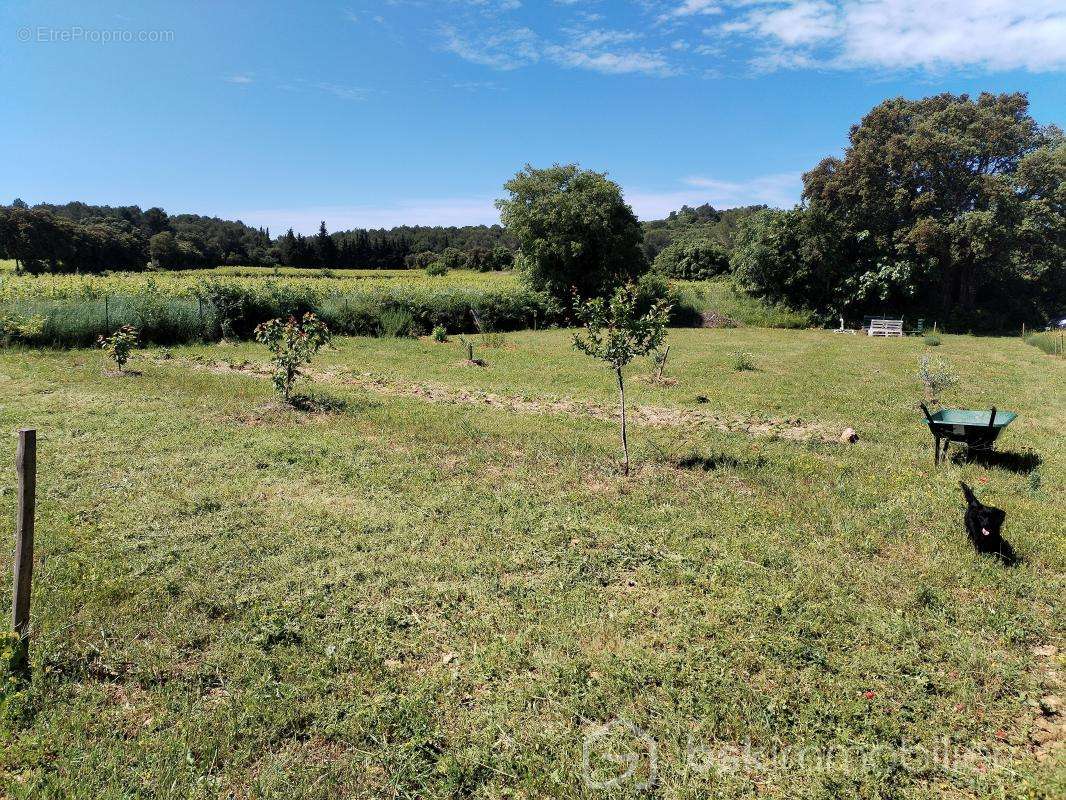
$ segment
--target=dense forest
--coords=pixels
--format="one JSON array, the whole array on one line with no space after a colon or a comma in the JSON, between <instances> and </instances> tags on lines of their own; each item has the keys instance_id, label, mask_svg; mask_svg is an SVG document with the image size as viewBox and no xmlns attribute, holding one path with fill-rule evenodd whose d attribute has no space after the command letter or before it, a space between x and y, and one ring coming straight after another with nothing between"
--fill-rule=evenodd
<instances>
[{"instance_id":1,"label":"dense forest","mask_svg":"<svg viewBox=\"0 0 1066 800\"><path fill-rule=\"evenodd\" d=\"M0 257L16 259L19 268L32 272L69 272L136 271L151 267L161 269L191 269L226 265L388 269L425 267L433 260L430 255L445 256L449 267L497 269L510 267L517 244L503 226L402 226L390 229L355 229L328 233L325 221L317 234L308 236L289 230L273 240L268 229L250 227L242 222L191 214L170 215L158 206L144 210L137 206L100 206L77 202L28 206L19 199L9 206L0 206ZM705 205L673 212L667 219L643 223L645 234L644 251L650 262L665 248L678 240L709 239L728 249L740 221L763 207L718 210Z\"/></svg>"}]
</instances>

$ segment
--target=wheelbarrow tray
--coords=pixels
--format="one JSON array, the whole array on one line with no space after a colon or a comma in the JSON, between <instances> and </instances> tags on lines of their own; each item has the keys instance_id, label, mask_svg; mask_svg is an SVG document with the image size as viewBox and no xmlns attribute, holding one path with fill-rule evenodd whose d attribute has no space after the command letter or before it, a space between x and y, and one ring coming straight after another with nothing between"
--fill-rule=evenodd
<instances>
[{"instance_id":1,"label":"wheelbarrow tray","mask_svg":"<svg viewBox=\"0 0 1066 800\"><path fill-rule=\"evenodd\" d=\"M921 407L930 431L934 438L934 463L939 463L942 457L946 457L948 443L953 442L964 444L973 450L991 449L1002 431L1018 417L1015 413L1007 411L999 411L993 407L990 411L983 411L956 409L941 409L932 415L923 402ZM941 442L943 442L943 452L941 452Z\"/></svg>"},{"instance_id":2,"label":"wheelbarrow tray","mask_svg":"<svg viewBox=\"0 0 1066 800\"><path fill-rule=\"evenodd\" d=\"M934 435L954 441L969 444L989 444L997 439L1002 430L1018 417L1014 412L996 410L994 420L990 411L983 411L952 409L942 409L931 415L928 423Z\"/></svg>"}]
</instances>

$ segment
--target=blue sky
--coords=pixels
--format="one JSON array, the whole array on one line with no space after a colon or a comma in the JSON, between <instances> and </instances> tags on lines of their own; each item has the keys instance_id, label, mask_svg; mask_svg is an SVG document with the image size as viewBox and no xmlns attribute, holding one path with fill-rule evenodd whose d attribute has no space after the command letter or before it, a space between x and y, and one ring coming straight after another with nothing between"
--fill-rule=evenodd
<instances>
[{"instance_id":1,"label":"blue sky","mask_svg":"<svg viewBox=\"0 0 1066 800\"><path fill-rule=\"evenodd\" d=\"M641 218L656 218L685 203L790 205L798 200L801 173L845 146L848 127L886 96L918 97L939 92L1028 91L1037 120L1066 125L1066 0L524 0L362 0L294 3L7 2L0 5L1 200L132 204L239 218L250 223L312 231L323 218L331 227L493 222L502 183L526 163L574 162L611 173Z\"/></svg>"}]
</instances>

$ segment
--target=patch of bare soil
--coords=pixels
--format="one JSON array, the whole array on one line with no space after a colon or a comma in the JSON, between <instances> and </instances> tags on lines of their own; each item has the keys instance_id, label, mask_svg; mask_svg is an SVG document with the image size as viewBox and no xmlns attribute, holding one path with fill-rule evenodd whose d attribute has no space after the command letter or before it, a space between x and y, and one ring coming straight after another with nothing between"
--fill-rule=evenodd
<instances>
[{"instance_id":1,"label":"patch of bare soil","mask_svg":"<svg viewBox=\"0 0 1066 800\"><path fill-rule=\"evenodd\" d=\"M567 399L530 399L481 391L476 389L459 389L431 384L405 384L387 380L369 373L345 375L343 382L389 396L402 396L418 398L429 402L488 406L518 413L552 413L587 416L608 421L618 421L619 412L616 407ZM774 437L796 441L812 441L837 442L837 436L822 426L797 419L761 418L722 415L703 410L670 408L651 406L633 406L630 419L634 422L654 427L707 426L726 432L736 432L756 436Z\"/></svg>"},{"instance_id":2,"label":"patch of bare soil","mask_svg":"<svg viewBox=\"0 0 1066 800\"><path fill-rule=\"evenodd\" d=\"M417 398L432 403L486 406L516 413L581 415L612 422L618 422L619 414L617 407L565 398L544 398L532 399L465 388L456 388L430 383L409 383L389 380L371 373L340 373L333 371L310 371L305 376L316 382L352 385L386 396ZM639 405L631 407L629 418L632 422L653 427L709 427L722 431L760 437L776 438L799 442L818 441L828 443L838 443L838 435L822 425L797 418L762 418L754 416L727 415L701 409L686 409ZM235 363L222 361L185 360L184 365L219 373L240 373L263 377L269 376L269 371L263 365L250 362Z\"/></svg>"},{"instance_id":3,"label":"patch of bare soil","mask_svg":"<svg viewBox=\"0 0 1066 800\"><path fill-rule=\"evenodd\" d=\"M1063 682L1058 667L1062 665L1063 658L1055 645L1043 645L1032 648L1037 661L1038 672L1041 678L1042 694L1036 705L1036 716L1033 722L1030 734L1030 746L1035 758L1042 762L1058 756L1066 743L1066 711L1062 698Z\"/></svg>"},{"instance_id":4,"label":"patch of bare soil","mask_svg":"<svg viewBox=\"0 0 1066 800\"><path fill-rule=\"evenodd\" d=\"M739 322L730 318L724 316L713 310L709 310L701 313L702 327L715 329L722 328L736 328L741 326Z\"/></svg>"}]
</instances>

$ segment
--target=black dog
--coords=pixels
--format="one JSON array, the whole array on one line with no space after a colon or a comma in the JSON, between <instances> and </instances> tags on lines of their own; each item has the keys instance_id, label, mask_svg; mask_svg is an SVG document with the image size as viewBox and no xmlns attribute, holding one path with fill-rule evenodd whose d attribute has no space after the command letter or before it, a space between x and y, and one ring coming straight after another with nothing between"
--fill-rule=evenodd
<instances>
[{"instance_id":1,"label":"black dog","mask_svg":"<svg viewBox=\"0 0 1066 800\"><path fill-rule=\"evenodd\" d=\"M968 535L976 550L983 555L989 554L999 558L1006 566L1015 566L1019 559L1010 543L1001 537L1001 529L1006 517L1004 510L983 505L976 497L971 488L964 483L959 482L968 503L964 519Z\"/></svg>"}]
</instances>

